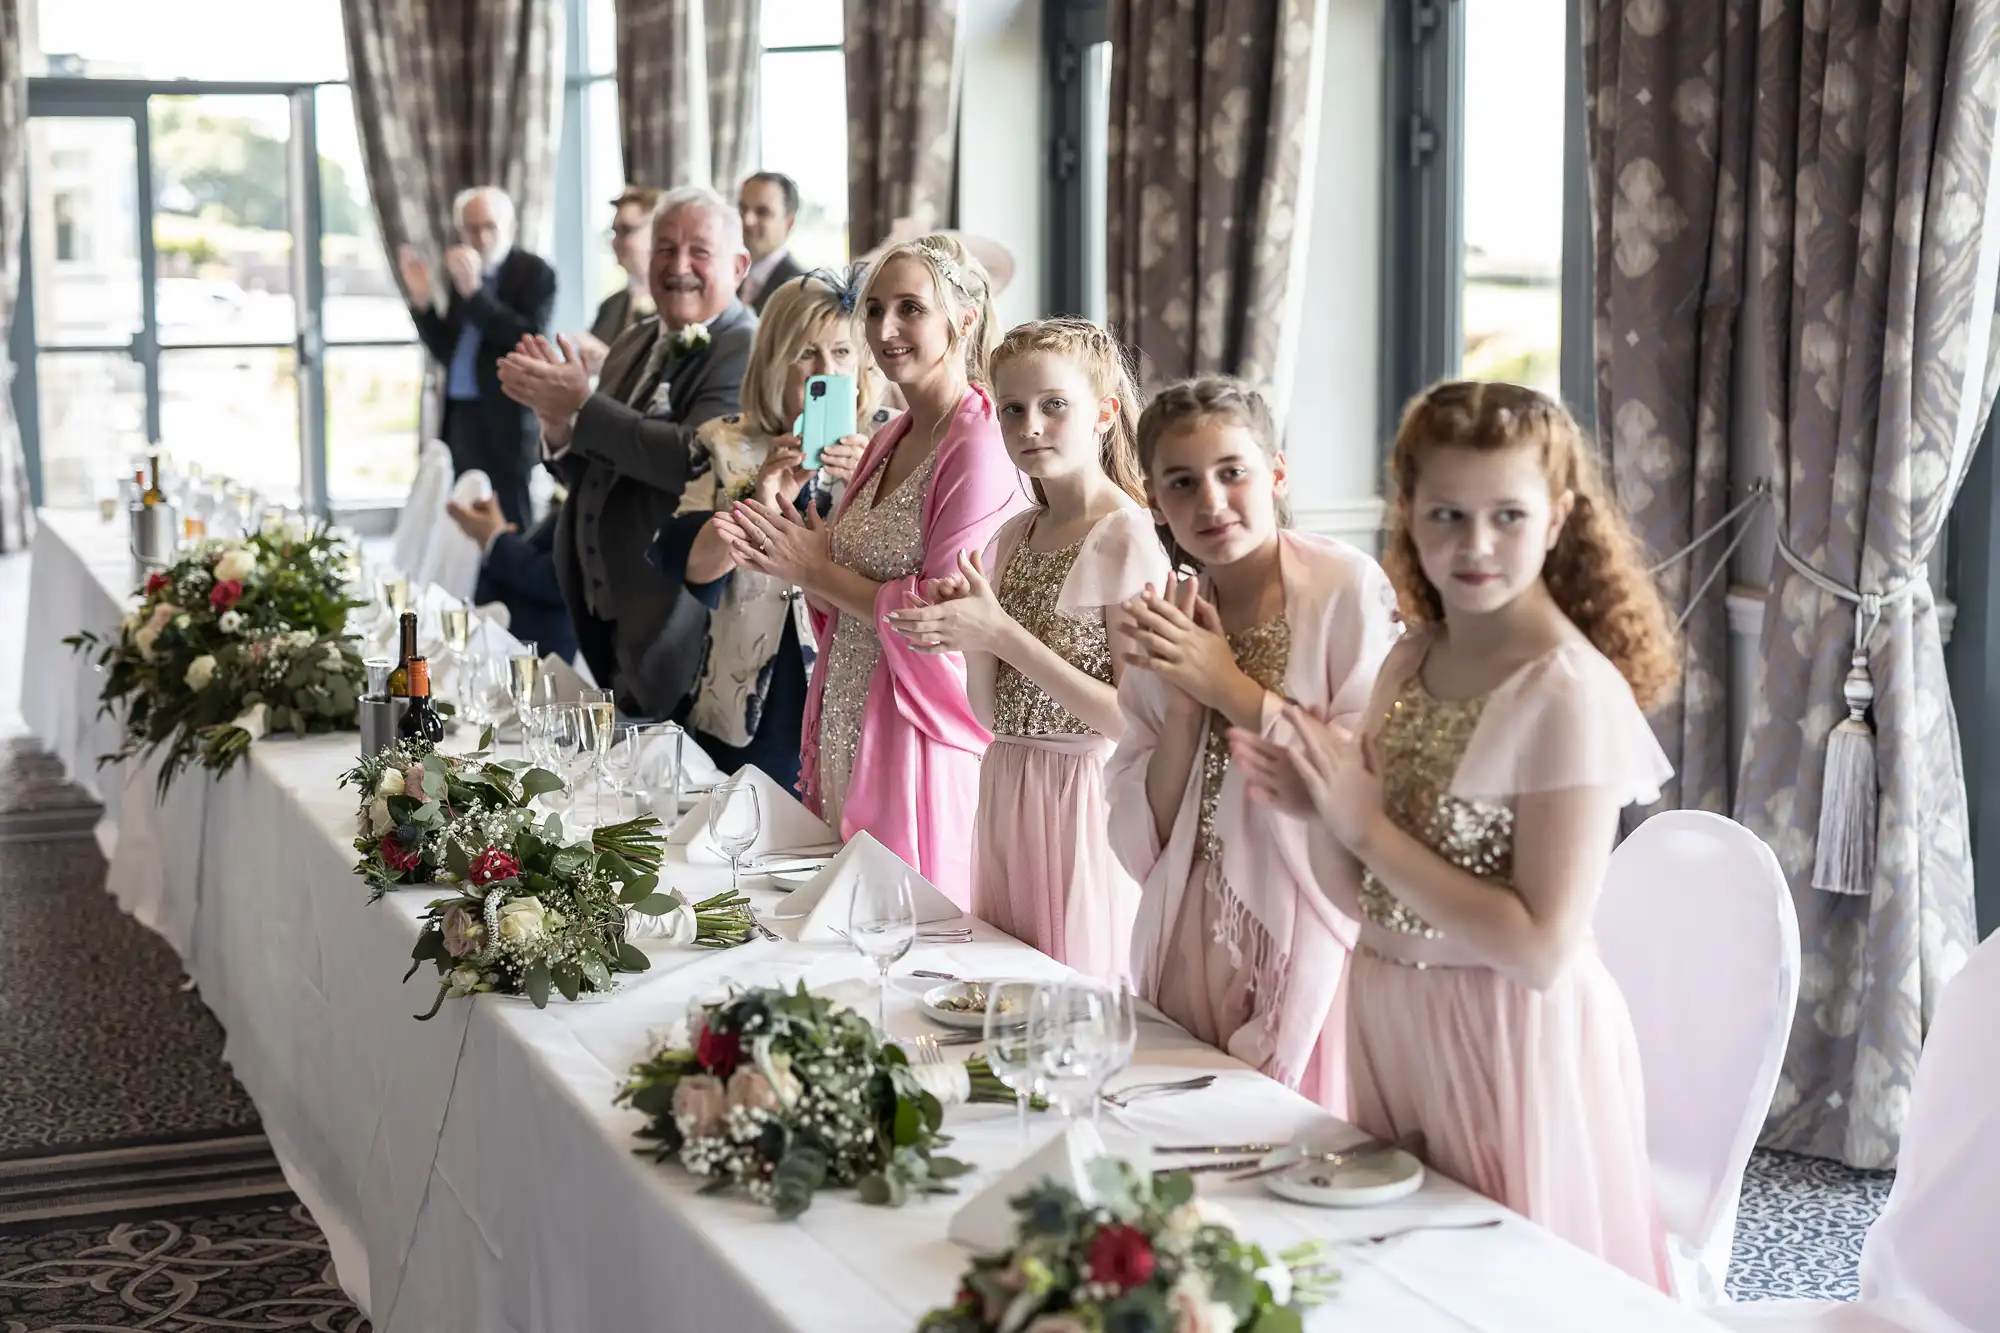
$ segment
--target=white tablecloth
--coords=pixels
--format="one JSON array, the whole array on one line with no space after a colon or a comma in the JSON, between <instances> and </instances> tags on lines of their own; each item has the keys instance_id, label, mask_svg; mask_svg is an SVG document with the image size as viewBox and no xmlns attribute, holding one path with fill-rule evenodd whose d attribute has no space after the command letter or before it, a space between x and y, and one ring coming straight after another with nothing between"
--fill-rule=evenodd
<instances>
[{"instance_id":1,"label":"white tablecloth","mask_svg":"<svg viewBox=\"0 0 2000 1333\"><path fill-rule=\"evenodd\" d=\"M735 985L798 982L868 996L863 961L840 948L760 941L723 954L645 944L654 966L603 1003L449 1002L431 1023L414 1023L436 990L431 969L400 985L426 893L404 890L372 906L351 865L352 795L334 784L355 749L353 736L259 742L239 770L218 783L190 775L158 812L142 772L123 796L120 845L128 905L172 941L227 1033L226 1056L256 1103L287 1174L330 1238L342 1283L382 1331L687 1329L691 1333L902 1329L953 1294L966 1257L942 1237L956 1199L939 1197L889 1211L829 1192L793 1224L736 1198L700 1198L690 1177L633 1156L640 1115L611 1105L624 1072L691 1000ZM1715 1326L1530 1224L1440 1178L1400 1205L1353 1213L1305 1209L1209 1176L1202 1192L1225 1198L1249 1233L1276 1248L1311 1235L1341 1242L1413 1222L1502 1217L1497 1230L1420 1233L1379 1246L1340 1243L1341 1294L1307 1326L1329 1329L1662 1333ZM46 644L79 626L115 624L128 570L102 553L108 530L90 516L45 513L35 551L27 654L30 725L83 778L105 737L78 721L94 711L95 678L85 664ZM1214 1070L1213 1089L1141 1104L1105 1126L1106 1133L1192 1143L1290 1138L1323 1120L1311 1104L1164 1024L1146 1023L1131 1080ZM903 965L975 976L1029 975L1058 969L1042 956L982 926L969 946L920 946ZM1010 1108L952 1111L953 1153L979 1165L969 1193L1023 1155ZM891 1028L918 1031L915 982L895 983ZM726 882L726 870L674 865L668 879L698 892Z\"/></svg>"}]
</instances>

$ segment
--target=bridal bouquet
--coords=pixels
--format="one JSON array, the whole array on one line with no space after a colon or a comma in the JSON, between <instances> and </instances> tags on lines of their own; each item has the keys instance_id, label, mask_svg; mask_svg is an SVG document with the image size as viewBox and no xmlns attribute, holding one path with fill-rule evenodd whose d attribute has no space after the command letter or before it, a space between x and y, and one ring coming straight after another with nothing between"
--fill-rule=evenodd
<instances>
[{"instance_id":1,"label":"bridal bouquet","mask_svg":"<svg viewBox=\"0 0 2000 1333\"><path fill-rule=\"evenodd\" d=\"M946 1182L971 1168L934 1152L949 1141L939 1132L946 1100L1012 1103L1014 1096L979 1059L967 1065L910 1066L900 1046L884 1043L867 1019L841 1004L809 994L801 983L796 992L759 987L698 1008L690 1015L691 1043L665 1046L635 1068L617 1099L650 1117L638 1136L655 1141L654 1160L674 1158L717 1191L737 1186L787 1220L806 1210L819 1188L856 1186L867 1203L900 1206L911 1193L949 1193Z\"/></svg>"},{"instance_id":2,"label":"bridal bouquet","mask_svg":"<svg viewBox=\"0 0 2000 1333\"><path fill-rule=\"evenodd\" d=\"M697 908L677 892L659 890L657 872L664 842L658 821L650 815L593 830L588 843L566 843L559 815L537 826L501 809L446 823L441 842L441 864L457 892L430 902L405 980L430 961L440 977L437 999L419 1021L433 1017L446 999L485 993L524 995L540 1008L555 991L568 1000L615 989L614 973L646 971L650 960L627 937L634 924L687 922L687 931L666 931L673 942L726 948L747 940L754 925L744 898L710 900ZM421 784L433 782L428 755Z\"/></svg>"},{"instance_id":3,"label":"bridal bouquet","mask_svg":"<svg viewBox=\"0 0 2000 1333\"><path fill-rule=\"evenodd\" d=\"M1323 1263L1324 1249L1317 1241L1295 1246L1273 1260L1260 1247L1239 1238L1226 1211L1195 1197L1192 1177L1184 1172L1150 1178L1119 1159L1101 1158L1091 1165L1091 1184L1099 1202L1087 1205L1068 1186L1046 1181L1013 1201L1019 1227L1012 1251L974 1259L953 1305L929 1312L919 1324L919 1333L1090 1333L1110 1329L1149 1333L1300 1333L1302 1312L1324 1302L1338 1276Z\"/></svg>"},{"instance_id":4,"label":"bridal bouquet","mask_svg":"<svg viewBox=\"0 0 2000 1333\"><path fill-rule=\"evenodd\" d=\"M347 612L357 604L346 597L343 568L344 545L325 530L276 523L240 542L205 542L186 549L172 565L149 575L138 594L140 601L112 636L84 632L64 640L72 649L95 652L95 664L106 673L99 713L124 712L124 735L119 750L99 758L100 765L165 750L158 784L162 795L192 762L219 773L231 767L253 740L280 728L303 734L353 728L364 678L360 655L344 636Z\"/></svg>"}]
</instances>

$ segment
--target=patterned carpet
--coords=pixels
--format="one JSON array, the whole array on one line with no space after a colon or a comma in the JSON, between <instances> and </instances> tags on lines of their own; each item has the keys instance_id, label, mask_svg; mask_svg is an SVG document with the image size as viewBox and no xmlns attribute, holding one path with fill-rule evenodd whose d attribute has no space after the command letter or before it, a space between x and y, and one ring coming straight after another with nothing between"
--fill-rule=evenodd
<instances>
[{"instance_id":1,"label":"patterned carpet","mask_svg":"<svg viewBox=\"0 0 2000 1333\"><path fill-rule=\"evenodd\" d=\"M1885 1204L1894 1174L1854 1171L1835 1163L1786 1153L1759 1151L1752 1157L1739 1206L1738 1226L1727 1287L1733 1300L1793 1299L1854 1300L1858 1294L1858 1264L1865 1233Z\"/></svg>"},{"instance_id":2,"label":"patterned carpet","mask_svg":"<svg viewBox=\"0 0 2000 1333\"><path fill-rule=\"evenodd\" d=\"M91 835L100 811L31 745L15 739L0 747L0 1034L0 1333L95 1333L106 1328L361 1332L368 1324L337 1287L324 1238L283 1180L251 1103L222 1060L223 1036L164 941L123 914L104 889L105 864Z\"/></svg>"}]
</instances>

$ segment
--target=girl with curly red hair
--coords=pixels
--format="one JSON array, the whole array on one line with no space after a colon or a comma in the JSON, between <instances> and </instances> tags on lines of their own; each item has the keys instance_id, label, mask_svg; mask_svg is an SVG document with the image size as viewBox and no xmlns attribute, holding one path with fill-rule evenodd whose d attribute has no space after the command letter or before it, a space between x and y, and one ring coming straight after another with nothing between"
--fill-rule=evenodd
<instances>
[{"instance_id":1,"label":"girl with curly red hair","mask_svg":"<svg viewBox=\"0 0 2000 1333\"><path fill-rule=\"evenodd\" d=\"M1287 747L1239 733L1233 743L1255 789L1282 807L1323 821L1313 856L1321 887L1362 924L1346 982L1350 1118L1386 1142L1421 1134L1430 1164L1664 1290L1669 1273L1647 1152L1640 1064L1630 1013L1594 947L1590 924L1622 808L1655 798L1671 769L1641 713L1673 684L1678 656L1674 633L1631 530L1607 491L1593 450L1567 409L1544 394L1510 384L1455 382L1436 385L1407 408L1393 451L1390 539L1385 561L1410 629L1383 665L1365 723L1357 735L1293 708L1298 739Z\"/></svg>"}]
</instances>

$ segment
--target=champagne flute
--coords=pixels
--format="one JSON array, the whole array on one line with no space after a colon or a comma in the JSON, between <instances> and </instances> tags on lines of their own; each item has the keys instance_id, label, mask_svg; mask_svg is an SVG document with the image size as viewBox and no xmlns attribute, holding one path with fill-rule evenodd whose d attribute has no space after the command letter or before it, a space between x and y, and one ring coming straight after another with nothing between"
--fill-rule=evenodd
<instances>
[{"instance_id":1,"label":"champagne flute","mask_svg":"<svg viewBox=\"0 0 2000 1333\"><path fill-rule=\"evenodd\" d=\"M623 802L626 792L634 790L643 758L645 739L639 726L630 723L613 727L610 744L602 759L604 774L614 796L614 821L623 819Z\"/></svg>"},{"instance_id":2,"label":"champagne flute","mask_svg":"<svg viewBox=\"0 0 2000 1333\"><path fill-rule=\"evenodd\" d=\"M470 610L463 604L443 608L441 615L443 638L448 649L453 653L462 654L467 650L470 630Z\"/></svg>"},{"instance_id":3,"label":"champagne flute","mask_svg":"<svg viewBox=\"0 0 2000 1333\"><path fill-rule=\"evenodd\" d=\"M408 609L410 597L410 585L407 577L395 572L377 577L377 592L380 603L388 612L392 620L399 621L402 614Z\"/></svg>"},{"instance_id":4,"label":"champagne flute","mask_svg":"<svg viewBox=\"0 0 2000 1333\"><path fill-rule=\"evenodd\" d=\"M761 831L761 811L757 787L747 779L737 778L716 787L711 794L708 821L710 833L718 848L728 856L731 869L732 893L740 892L740 866L742 857L755 843Z\"/></svg>"},{"instance_id":5,"label":"champagne flute","mask_svg":"<svg viewBox=\"0 0 2000 1333\"><path fill-rule=\"evenodd\" d=\"M579 704L585 711L588 738L595 749L593 807L594 814L598 809L605 780L605 763L616 729L616 712L612 690L585 686L579 693Z\"/></svg>"},{"instance_id":6,"label":"champagne flute","mask_svg":"<svg viewBox=\"0 0 2000 1333\"><path fill-rule=\"evenodd\" d=\"M440 612L441 630L444 646L433 669L433 692L450 699L462 713L465 703L464 695L468 692L468 683L465 679L470 630L470 611L462 602L444 607Z\"/></svg>"},{"instance_id":7,"label":"champagne flute","mask_svg":"<svg viewBox=\"0 0 2000 1333\"><path fill-rule=\"evenodd\" d=\"M915 900L908 873L889 879L857 883L849 907L848 937L853 946L878 968L878 1029L887 1034L886 1011L890 968L910 950L916 940L917 926Z\"/></svg>"},{"instance_id":8,"label":"champagne flute","mask_svg":"<svg viewBox=\"0 0 2000 1333\"><path fill-rule=\"evenodd\" d=\"M574 783L591 756L585 735L585 721L581 710L573 705L560 705L541 710L535 721L538 746L547 767L565 782L558 791L544 793L537 798L545 808L559 814L574 808L575 798Z\"/></svg>"},{"instance_id":9,"label":"champagne flute","mask_svg":"<svg viewBox=\"0 0 2000 1333\"><path fill-rule=\"evenodd\" d=\"M542 666L535 642L522 644L521 651L509 655L510 692L525 744L531 714L538 702L538 688L542 673Z\"/></svg>"}]
</instances>

